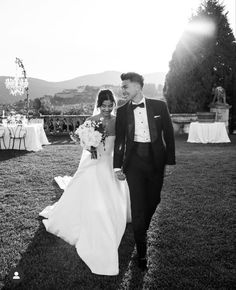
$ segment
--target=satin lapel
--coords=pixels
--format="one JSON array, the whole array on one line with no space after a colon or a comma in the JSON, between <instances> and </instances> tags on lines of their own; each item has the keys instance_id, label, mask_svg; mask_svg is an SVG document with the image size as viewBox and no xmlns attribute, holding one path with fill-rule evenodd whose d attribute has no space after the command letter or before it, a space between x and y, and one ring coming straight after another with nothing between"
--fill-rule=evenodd
<instances>
[{"instance_id":1,"label":"satin lapel","mask_svg":"<svg viewBox=\"0 0 236 290\"><path fill-rule=\"evenodd\" d=\"M134 138L135 127L134 114L133 109L131 107L131 102L128 102L127 105L127 120L128 134L128 138L132 140L133 142Z\"/></svg>"},{"instance_id":2,"label":"satin lapel","mask_svg":"<svg viewBox=\"0 0 236 290\"><path fill-rule=\"evenodd\" d=\"M149 128L150 134L151 142L154 142L157 138L157 130L154 118L154 114L152 106L150 100L146 98L146 102L147 116Z\"/></svg>"}]
</instances>

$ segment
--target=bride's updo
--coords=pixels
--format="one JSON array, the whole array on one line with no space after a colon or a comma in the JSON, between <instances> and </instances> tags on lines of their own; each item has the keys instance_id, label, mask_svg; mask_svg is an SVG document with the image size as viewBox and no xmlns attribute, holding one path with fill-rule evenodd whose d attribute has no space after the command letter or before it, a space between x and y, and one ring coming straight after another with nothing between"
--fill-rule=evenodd
<instances>
[{"instance_id":1,"label":"bride's updo","mask_svg":"<svg viewBox=\"0 0 236 290\"><path fill-rule=\"evenodd\" d=\"M104 101L110 100L112 103L116 105L116 104L113 92L109 89L103 89L99 91L97 101L97 108L101 107Z\"/></svg>"}]
</instances>

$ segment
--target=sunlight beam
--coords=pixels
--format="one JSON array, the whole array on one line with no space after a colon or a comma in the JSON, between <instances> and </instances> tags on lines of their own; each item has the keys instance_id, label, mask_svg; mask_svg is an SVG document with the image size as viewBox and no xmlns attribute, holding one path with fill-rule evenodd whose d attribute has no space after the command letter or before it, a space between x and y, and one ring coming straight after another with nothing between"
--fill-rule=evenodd
<instances>
[{"instance_id":1,"label":"sunlight beam","mask_svg":"<svg viewBox=\"0 0 236 290\"><path fill-rule=\"evenodd\" d=\"M186 28L185 30L188 32L193 32L191 33L199 34L207 36L214 36L216 30L216 26L214 22L211 20L196 20L194 21L189 23Z\"/></svg>"}]
</instances>

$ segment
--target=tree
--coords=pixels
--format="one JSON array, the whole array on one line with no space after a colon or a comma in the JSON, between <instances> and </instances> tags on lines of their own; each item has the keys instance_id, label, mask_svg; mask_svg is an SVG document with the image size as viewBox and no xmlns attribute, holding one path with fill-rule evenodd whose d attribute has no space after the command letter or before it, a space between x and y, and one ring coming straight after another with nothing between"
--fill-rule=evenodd
<instances>
[{"instance_id":1,"label":"tree","mask_svg":"<svg viewBox=\"0 0 236 290\"><path fill-rule=\"evenodd\" d=\"M39 110L41 106L41 102L39 98L35 98L33 101L33 107L37 112Z\"/></svg>"},{"instance_id":2,"label":"tree","mask_svg":"<svg viewBox=\"0 0 236 290\"><path fill-rule=\"evenodd\" d=\"M52 110L53 112L53 107L51 103L52 97L51 95L45 95L44 97L40 98L40 107L38 111L42 114L51 114Z\"/></svg>"},{"instance_id":3,"label":"tree","mask_svg":"<svg viewBox=\"0 0 236 290\"><path fill-rule=\"evenodd\" d=\"M206 0L201 5L195 14L190 19L188 28L183 34L176 47L169 65L169 71L166 76L164 90L164 94L167 100L169 108L172 113L183 113L209 110L208 106L212 99L212 88L214 84L220 85L224 87L226 91L228 103L232 104L236 97L233 90L233 86L236 62L236 45L235 38L229 25L227 17L228 12L224 12L225 7L216 0Z\"/></svg>"}]
</instances>

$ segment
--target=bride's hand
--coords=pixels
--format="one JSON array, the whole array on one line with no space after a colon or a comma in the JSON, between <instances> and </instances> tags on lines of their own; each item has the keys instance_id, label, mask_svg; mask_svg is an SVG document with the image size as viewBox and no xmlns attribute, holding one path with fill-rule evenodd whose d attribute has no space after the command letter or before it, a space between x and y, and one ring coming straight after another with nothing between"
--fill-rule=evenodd
<instances>
[{"instance_id":1,"label":"bride's hand","mask_svg":"<svg viewBox=\"0 0 236 290\"><path fill-rule=\"evenodd\" d=\"M119 180L125 180L126 178L125 174L121 171L123 170L120 170L115 172L116 176Z\"/></svg>"}]
</instances>

